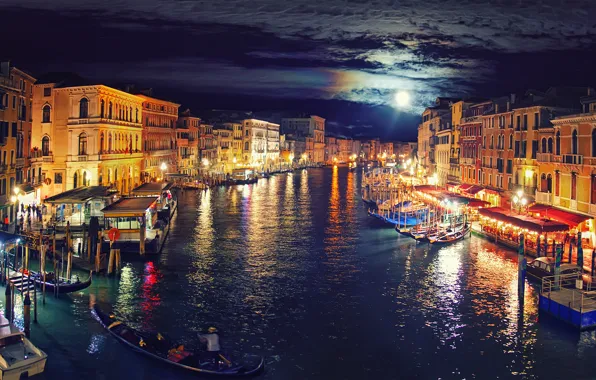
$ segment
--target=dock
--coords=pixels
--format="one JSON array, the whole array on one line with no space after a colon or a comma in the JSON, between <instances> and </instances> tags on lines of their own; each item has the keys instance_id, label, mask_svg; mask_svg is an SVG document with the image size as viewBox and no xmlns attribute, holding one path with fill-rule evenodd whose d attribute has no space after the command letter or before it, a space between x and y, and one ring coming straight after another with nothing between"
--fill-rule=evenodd
<instances>
[{"instance_id":1,"label":"dock","mask_svg":"<svg viewBox=\"0 0 596 380\"><path fill-rule=\"evenodd\" d=\"M583 280L576 274L567 274L569 275L551 276L543 278L541 291L539 298L539 311L547 314L577 329L581 330L596 329L596 291L591 290L591 285L585 286Z\"/></svg>"}]
</instances>

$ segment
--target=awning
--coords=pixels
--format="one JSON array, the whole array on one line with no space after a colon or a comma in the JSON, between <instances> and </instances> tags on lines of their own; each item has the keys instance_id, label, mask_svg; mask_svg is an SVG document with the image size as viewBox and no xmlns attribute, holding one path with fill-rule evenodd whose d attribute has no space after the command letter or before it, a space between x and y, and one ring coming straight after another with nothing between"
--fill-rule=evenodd
<instances>
[{"instance_id":1,"label":"awning","mask_svg":"<svg viewBox=\"0 0 596 380\"><path fill-rule=\"evenodd\" d=\"M469 188L473 186L474 185L468 184L461 184L463 185L459 185L458 189L464 191L468 190Z\"/></svg>"},{"instance_id":2,"label":"awning","mask_svg":"<svg viewBox=\"0 0 596 380\"><path fill-rule=\"evenodd\" d=\"M136 197L134 198L123 198L101 210L105 217L109 218L112 217L140 217L145 215L146 210L157 202L158 197Z\"/></svg>"},{"instance_id":3,"label":"awning","mask_svg":"<svg viewBox=\"0 0 596 380\"><path fill-rule=\"evenodd\" d=\"M465 191L467 194L474 195L483 190L484 190L484 188L479 186L474 185L472 186L466 190Z\"/></svg>"},{"instance_id":4,"label":"awning","mask_svg":"<svg viewBox=\"0 0 596 380\"><path fill-rule=\"evenodd\" d=\"M91 186L87 187L81 187L69 190L44 199L44 203L63 204L80 204L85 203L92 199L103 198L109 197L118 192L107 186Z\"/></svg>"},{"instance_id":5,"label":"awning","mask_svg":"<svg viewBox=\"0 0 596 380\"><path fill-rule=\"evenodd\" d=\"M585 221L592 218L589 216L580 214L556 208L551 206L540 204L536 204L529 207L529 211L533 213L540 213L540 216L548 219L552 219L557 221L568 225L571 227L575 227Z\"/></svg>"},{"instance_id":6,"label":"awning","mask_svg":"<svg viewBox=\"0 0 596 380\"><path fill-rule=\"evenodd\" d=\"M524 228L539 233L548 232L569 231L569 225L562 223L545 219L540 219L529 216L515 214L499 207L494 207L492 208L483 208L479 209L479 214L520 228Z\"/></svg>"},{"instance_id":7,"label":"awning","mask_svg":"<svg viewBox=\"0 0 596 380\"><path fill-rule=\"evenodd\" d=\"M162 192L169 190L172 186L172 183L168 182L149 182L141 185L132 190L132 194L135 196L158 196L162 194Z\"/></svg>"}]
</instances>

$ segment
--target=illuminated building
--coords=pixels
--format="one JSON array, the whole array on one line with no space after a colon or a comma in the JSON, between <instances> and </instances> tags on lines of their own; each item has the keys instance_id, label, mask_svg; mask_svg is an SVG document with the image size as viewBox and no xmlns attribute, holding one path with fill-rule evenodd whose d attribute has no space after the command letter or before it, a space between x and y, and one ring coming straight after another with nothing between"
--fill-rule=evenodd
<instances>
[{"instance_id":1,"label":"illuminated building","mask_svg":"<svg viewBox=\"0 0 596 380\"><path fill-rule=\"evenodd\" d=\"M306 143L306 152L309 162L319 164L323 164L325 161L325 119L313 115L308 118L282 118L281 127L283 134L293 135L297 139L304 139Z\"/></svg>"},{"instance_id":2,"label":"illuminated building","mask_svg":"<svg viewBox=\"0 0 596 380\"><path fill-rule=\"evenodd\" d=\"M31 182L31 174L28 170L29 164L28 160L30 144L33 86L36 80L30 75L15 67L11 66L9 62L0 62L0 198L1 218L8 216L12 223L14 216L14 206L11 202L11 198L14 194L15 186L19 186L20 197L28 197L28 203L34 200L39 201L40 192L38 191L34 194L31 188L21 185Z\"/></svg>"},{"instance_id":3,"label":"illuminated building","mask_svg":"<svg viewBox=\"0 0 596 380\"><path fill-rule=\"evenodd\" d=\"M418 160L422 175L429 176L434 174L437 169L437 164L435 152L435 148L437 141L437 131L441 128L445 129L449 125L451 128L451 116L450 103L453 99L443 98L436 98L434 106L426 108L422 115L422 122L418 127ZM442 181L446 181L446 176L444 176Z\"/></svg>"},{"instance_id":4,"label":"illuminated building","mask_svg":"<svg viewBox=\"0 0 596 380\"><path fill-rule=\"evenodd\" d=\"M135 95L102 85L84 84L82 78L70 76L49 75L40 79L34 87L33 94L33 110L31 163L34 183L41 186L41 197L54 195L77 187L97 185L110 185L126 195L141 182L142 146L142 135L143 99Z\"/></svg>"},{"instance_id":5,"label":"illuminated building","mask_svg":"<svg viewBox=\"0 0 596 380\"><path fill-rule=\"evenodd\" d=\"M278 164L280 148L279 145L279 125L265 121L254 119L247 119L242 122L243 128L243 154L244 162L257 169L265 171L274 169Z\"/></svg>"},{"instance_id":6,"label":"illuminated building","mask_svg":"<svg viewBox=\"0 0 596 380\"><path fill-rule=\"evenodd\" d=\"M199 158L201 171L205 174L217 163L217 142L213 133L213 125L203 123L199 125Z\"/></svg>"},{"instance_id":7,"label":"illuminated building","mask_svg":"<svg viewBox=\"0 0 596 380\"><path fill-rule=\"evenodd\" d=\"M199 156L199 128L201 121L201 119L195 116L188 109L183 112L180 115L177 122L177 129L176 129L178 144L178 164L179 172L193 176L197 176L200 163Z\"/></svg>"},{"instance_id":8,"label":"illuminated building","mask_svg":"<svg viewBox=\"0 0 596 380\"><path fill-rule=\"evenodd\" d=\"M234 132L233 125L229 123L215 125L213 132L216 142L217 156L217 165L215 168L217 173L230 173L234 167L233 157L233 151L232 147L233 143L233 134Z\"/></svg>"},{"instance_id":9,"label":"illuminated building","mask_svg":"<svg viewBox=\"0 0 596 380\"><path fill-rule=\"evenodd\" d=\"M332 164L337 163L338 159L338 150L337 139L334 137L325 137L325 163L328 164Z\"/></svg>"},{"instance_id":10,"label":"illuminated building","mask_svg":"<svg viewBox=\"0 0 596 380\"><path fill-rule=\"evenodd\" d=\"M341 163L345 163L350 161L350 157L355 152L352 152L351 140L341 138L337 138L336 140L337 144L337 151L338 161Z\"/></svg>"},{"instance_id":11,"label":"illuminated building","mask_svg":"<svg viewBox=\"0 0 596 380\"><path fill-rule=\"evenodd\" d=\"M166 172L175 173L178 171L177 166L176 126L178 115L179 104L159 99L143 94L137 94L143 101L143 116L142 120L143 134L143 172L145 181L154 180L160 177L162 173L161 166L163 162L168 167Z\"/></svg>"},{"instance_id":12,"label":"illuminated building","mask_svg":"<svg viewBox=\"0 0 596 380\"><path fill-rule=\"evenodd\" d=\"M459 160L461 177L461 184L474 185L480 184L481 180L482 135L483 131L482 126L482 116L490 112L494 112L493 101L486 101L470 105L464 112L459 123L459 138L460 156Z\"/></svg>"}]
</instances>

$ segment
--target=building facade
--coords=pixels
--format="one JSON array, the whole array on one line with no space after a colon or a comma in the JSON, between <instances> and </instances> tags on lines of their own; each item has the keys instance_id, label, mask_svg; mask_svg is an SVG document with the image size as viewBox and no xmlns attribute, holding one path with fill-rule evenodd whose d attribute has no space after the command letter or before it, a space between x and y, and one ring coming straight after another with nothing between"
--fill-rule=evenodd
<instances>
[{"instance_id":1,"label":"building facade","mask_svg":"<svg viewBox=\"0 0 596 380\"><path fill-rule=\"evenodd\" d=\"M193 115L189 109L188 109L181 113L178 119L176 133L177 131L178 149L178 165L180 173L189 175L193 177L198 175L198 171L200 163L199 156L199 127L201 123L201 119ZM178 132L184 133L182 136L178 136ZM188 137L184 140L184 134ZM182 141L179 141L180 137L182 137Z\"/></svg>"},{"instance_id":2,"label":"building facade","mask_svg":"<svg viewBox=\"0 0 596 380\"><path fill-rule=\"evenodd\" d=\"M284 134L293 135L295 139L300 139L305 138L307 147L306 152L308 161L317 164L323 164L325 161L325 119L318 116L313 115L308 118L283 118L281 124L281 128Z\"/></svg>"},{"instance_id":3,"label":"building facade","mask_svg":"<svg viewBox=\"0 0 596 380\"><path fill-rule=\"evenodd\" d=\"M35 183L43 183L41 190L42 198L83 186L101 185L110 186L127 195L133 188L141 183L141 175L143 155L142 131L143 99L139 97L116 89L101 85L68 86L59 81L40 81L34 86L33 95L32 149L31 168L37 179Z\"/></svg>"},{"instance_id":4,"label":"building facade","mask_svg":"<svg viewBox=\"0 0 596 380\"><path fill-rule=\"evenodd\" d=\"M337 139L333 137L328 136L330 137L325 137L325 163L329 165L333 165L339 161L338 154L338 150Z\"/></svg>"},{"instance_id":5,"label":"building facade","mask_svg":"<svg viewBox=\"0 0 596 380\"><path fill-rule=\"evenodd\" d=\"M14 195L21 202L27 204L40 202L40 189L35 190L30 186L23 186L27 184L31 184L32 174L29 170L29 160L32 112L32 97L34 84L36 79L18 68L11 66L9 62L0 62L0 210L2 221L7 216L12 224L16 215L15 210L16 204L11 201Z\"/></svg>"},{"instance_id":6,"label":"building facade","mask_svg":"<svg viewBox=\"0 0 596 380\"><path fill-rule=\"evenodd\" d=\"M492 100L470 105L464 112L459 125L459 137L460 157L459 159L461 180L459 181L463 184L476 185L480 184L482 170L481 166L483 125L482 116L494 112L494 108Z\"/></svg>"},{"instance_id":7,"label":"building facade","mask_svg":"<svg viewBox=\"0 0 596 380\"><path fill-rule=\"evenodd\" d=\"M253 119L247 119L242 122L244 135L243 144L243 158L245 163L258 170L265 171L269 171L275 169L278 164L280 148L279 143L279 124L276 124L261 120Z\"/></svg>"},{"instance_id":8,"label":"building facade","mask_svg":"<svg viewBox=\"0 0 596 380\"><path fill-rule=\"evenodd\" d=\"M143 171L144 181L155 180L162 177L162 164L165 163L166 173L177 173L178 169L177 162L178 154L176 132L177 119L180 105L175 103L159 99L143 94L137 94L143 101L143 115L142 119L143 131Z\"/></svg>"}]
</instances>

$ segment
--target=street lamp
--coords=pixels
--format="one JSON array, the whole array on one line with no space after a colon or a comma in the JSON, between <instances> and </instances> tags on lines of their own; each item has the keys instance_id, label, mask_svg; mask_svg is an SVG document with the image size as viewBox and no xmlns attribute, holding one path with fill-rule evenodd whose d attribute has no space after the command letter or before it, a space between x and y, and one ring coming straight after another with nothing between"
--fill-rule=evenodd
<instances>
[{"instance_id":1,"label":"street lamp","mask_svg":"<svg viewBox=\"0 0 596 380\"><path fill-rule=\"evenodd\" d=\"M521 214L521 209L526 206L528 201L527 200L523 195L524 195L523 190L518 190L516 194L513 198L513 203L518 209L518 214Z\"/></svg>"},{"instance_id":2,"label":"street lamp","mask_svg":"<svg viewBox=\"0 0 596 380\"><path fill-rule=\"evenodd\" d=\"M164 173L167 168L167 166L165 162L162 162L161 166L160 167L162 174L162 182L164 179Z\"/></svg>"}]
</instances>

